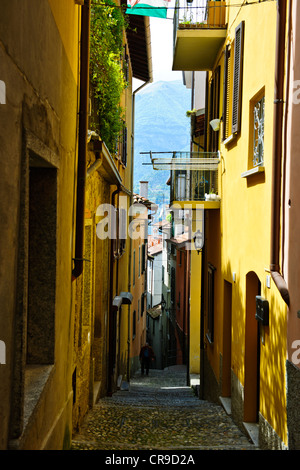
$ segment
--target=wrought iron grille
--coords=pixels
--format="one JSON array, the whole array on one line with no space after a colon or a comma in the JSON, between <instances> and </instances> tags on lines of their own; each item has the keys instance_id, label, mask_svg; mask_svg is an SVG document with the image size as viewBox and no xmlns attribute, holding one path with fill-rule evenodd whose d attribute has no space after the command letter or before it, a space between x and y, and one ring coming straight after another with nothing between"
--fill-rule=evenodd
<instances>
[{"instance_id":1,"label":"wrought iron grille","mask_svg":"<svg viewBox=\"0 0 300 470\"><path fill-rule=\"evenodd\" d=\"M264 127L265 105L265 97L264 97L256 103L255 103L253 111L254 116L253 119L254 130L253 131L254 136L253 141L253 166L258 166L263 164L264 154Z\"/></svg>"}]
</instances>

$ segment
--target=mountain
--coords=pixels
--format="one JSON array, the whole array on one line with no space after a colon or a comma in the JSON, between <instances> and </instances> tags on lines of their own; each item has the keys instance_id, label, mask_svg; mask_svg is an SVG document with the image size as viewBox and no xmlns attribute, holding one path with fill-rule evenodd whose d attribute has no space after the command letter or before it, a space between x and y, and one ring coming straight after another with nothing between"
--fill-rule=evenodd
<instances>
[{"instance_id":1,"label":"mountain","mask_svg":"<svg viewBox=\"0 0 300 470\"><path fill-rule=\"evenodd\" d=\"M189 151L190 145L190 120L186 115L186 111L191 108L191 93L180 80L169 82L160 81L152 84L136 94L135 115L134 158L134 191L139 193L139 181L149 181L149 186L148 196L151 201L159 204L164 202L169 204L169 188L166 184L171 172L164 170L158 171L153 169L151 165L143 165L143 163L150 163L150 155L140 155L140 152L150 152Z\"/></svg>"}]
</instances>

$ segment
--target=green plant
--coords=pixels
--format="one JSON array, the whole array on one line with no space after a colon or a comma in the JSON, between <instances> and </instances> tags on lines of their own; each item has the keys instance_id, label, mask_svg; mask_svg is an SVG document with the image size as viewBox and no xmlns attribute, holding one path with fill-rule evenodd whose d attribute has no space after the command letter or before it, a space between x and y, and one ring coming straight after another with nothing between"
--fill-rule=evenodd
<instances>
[{"instance_id":1,"label":"green plant","mask_svg":"<svg viewBox=\"0 0 300 470\"><path fill-rule=\"evenodd\" d=\"M192 109L194 110L190 110L186 111L186 116L189 117L190 117L196 113L196 109Z\"/></svg>"},{"instance_id":2,"label":"green plant","mask_svg":"<svg viewBox=\"0 0 300 470\"><path fill-rule=\"evenodd\" d=\"M126 23L121 8L117 7L113 0L94 0L92 5L91 14L90 47L90 78L93 110L90 122L91 129L99 133L102 140L103 140L112 154L115 150L117 141L122 130L124 118L124 110L120 104L121 96L127 85L125 79L122 65L123 53L123 33L126 28Z\"/></svg>"}]
</instances>

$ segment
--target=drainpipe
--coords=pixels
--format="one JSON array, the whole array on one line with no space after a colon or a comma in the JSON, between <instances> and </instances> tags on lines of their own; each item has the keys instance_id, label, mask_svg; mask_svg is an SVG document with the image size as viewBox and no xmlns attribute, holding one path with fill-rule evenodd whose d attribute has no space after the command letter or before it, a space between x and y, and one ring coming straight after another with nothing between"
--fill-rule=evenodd
<instances>
[{"instance_id":1,"label":"drainpipe","mask_svg":"<svg viewBox=\"0 0 300 470\"><path fill-rule=\"evenodd\" d=\"M273 280L279 291L283 299L289 307L290 302L288 288L285 280L280 272L279 260L280 244L280 225L281 203L281 170L282 166L283 118L283 99L284 81L285 59L286 18L287 17L286 8L286 0L278 0L277 5L277 27L276 50L275 85L274 106L274 116L273 167L272 192L271 223L271 255L270 270Z\"/></svg>"},{"instance_id":2,"label":"drainpipe","mask_svg":"<svg viewBox=\"0 0 300 470\"><path fill-rule=\"evenodd\" d=\"M90 21L90 0L85 0L81 10L81 42L80 65L80 98L79 121L78 165L77 176L76 230L74 266L72 273L72 280L74 280L82 274L83 268L84 232L85 191L86 171L87 138L88 124L88 107L89 85L89 65Z\"/></svg>"}]
</instances>

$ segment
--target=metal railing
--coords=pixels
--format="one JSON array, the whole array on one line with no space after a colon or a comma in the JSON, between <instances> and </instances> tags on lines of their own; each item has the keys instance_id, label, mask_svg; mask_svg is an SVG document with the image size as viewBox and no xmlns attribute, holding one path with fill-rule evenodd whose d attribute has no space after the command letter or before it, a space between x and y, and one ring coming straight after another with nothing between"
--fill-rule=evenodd
<instances>
[{"instance_id":1,"label":"metal railing","mask_svg":"<svg viewBox=\"0 0 300 470\"><path fill-rule=\"evenodd\" d=\"M221 160L220 152L205 152L201 151L195 152L141 152L141 154L149 154L152 163L143 163L143 165L152 165L154 170L171 170L170 195L171 201L197 201L214 200L218 199L218 167Z\"/></svg>"},{"instance_id":2,"label":"metal railing","mask_svg":"<svg viewBox=\"0 0 300 470\"><path fill-rule=\"evenodd\" d=\"M215 28L224 28L226 23L226 0L176 0L175 7L173 24L174 30L174 44L175 44L177 32L178 29L192 29Z\"/></svg>"},{"instance_id":3,"label":"metal railing","mask_svg":"<svg viewBox=\"0 0 300 470\"><path fill-rule=\"evenodd\" d=\"M180 155L180 162L184 161L183 155L186 155L186 167L182 164L180 165L180 169L176 169L176 165L173 164L173 171L171 172L170 197L171 201L195 201L218 200L218 167L220 160L219 152L203 152L199 153L193 152L184 153L180 152L176 155ZM191 161L196 162L192 166Z\"/></svg>"}]
</instances>

